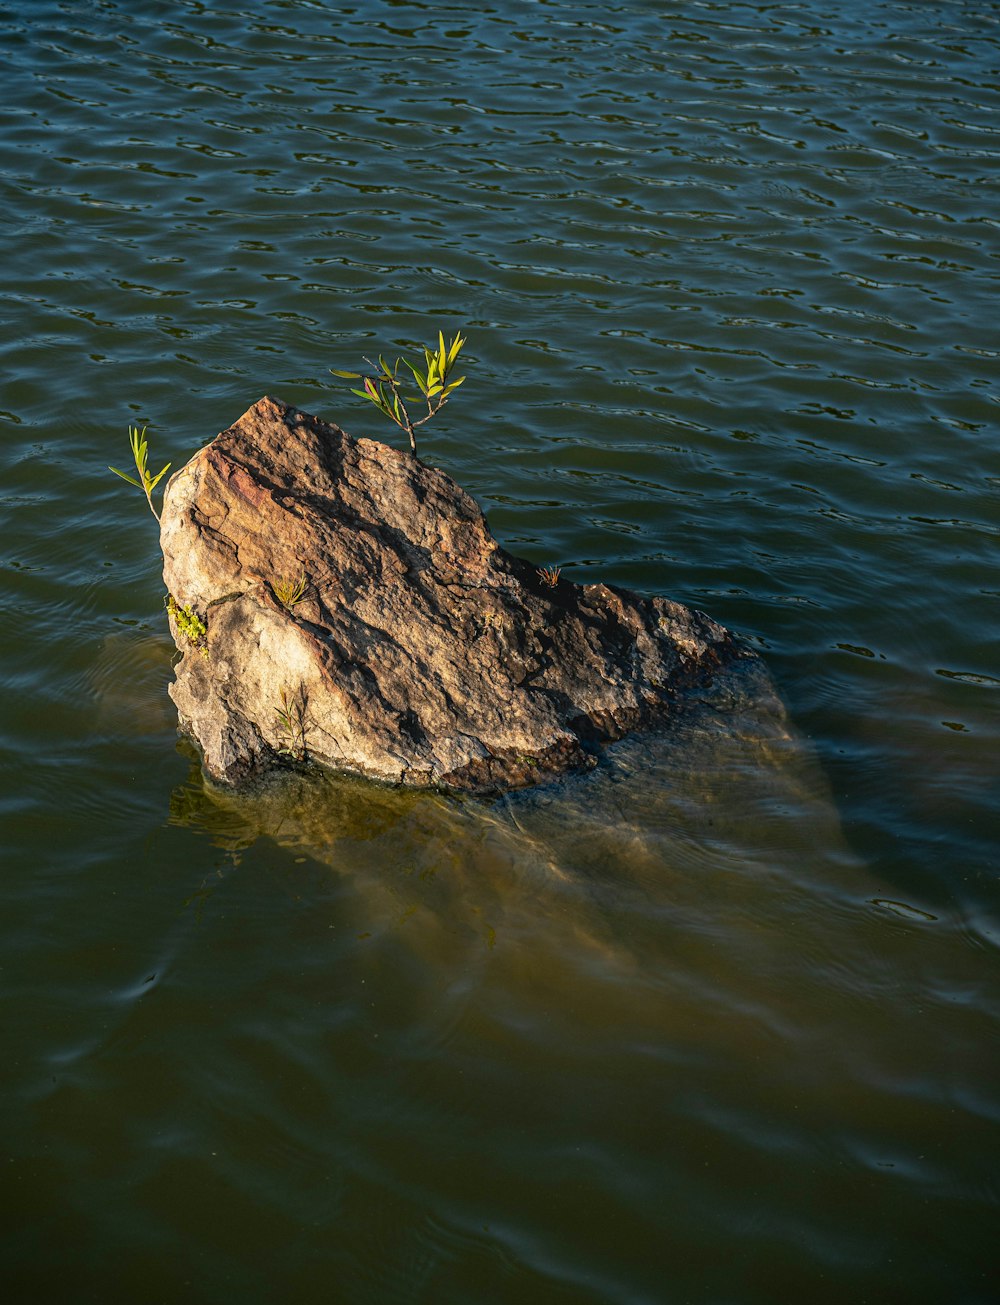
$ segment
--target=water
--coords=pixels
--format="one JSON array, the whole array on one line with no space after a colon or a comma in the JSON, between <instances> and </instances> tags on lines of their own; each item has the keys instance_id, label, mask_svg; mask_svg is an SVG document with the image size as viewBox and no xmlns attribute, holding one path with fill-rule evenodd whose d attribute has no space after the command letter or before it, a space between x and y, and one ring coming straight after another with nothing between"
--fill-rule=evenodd
<instances>
[{"instance_id":1,"label":"water","mask_svg":"<svg viewBox=\"0 0 1000 1305\"><path fill-rule=\"evenodd\" d=\"M2 945L6 1042L2 1180L5 1300L556 1302L990 1301L996 1298L999 780L997 331L1000 6L982 0L604 5L533 0L453 7L413 0L3 2L2 331ZM139 499L105 470L127 458L126 426L149 421L153 462L181 462L266 392L374 436L391 437L327 373L428 337L438 328L468 332L469 383L425 436L425 454L478 496L505 545L580 582L602 579L690 602L738 630L764 656L783 696L694 715L675 736L624 743L590 776L488 806L309 778L246 800L211 795L174 731L155 526Z\"/></svg>"}]
</instances>

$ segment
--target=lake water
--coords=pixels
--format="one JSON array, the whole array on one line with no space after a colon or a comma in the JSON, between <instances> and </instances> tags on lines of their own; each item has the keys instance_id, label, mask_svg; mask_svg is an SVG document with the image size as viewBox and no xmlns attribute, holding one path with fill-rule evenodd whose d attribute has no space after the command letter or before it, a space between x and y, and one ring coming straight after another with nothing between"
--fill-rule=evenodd
<instances>
[{"instance_id":1,"label":"lake water","mask_svg":"<svg viewBox=\"0 0 1000 1305\"><path fill-rule=\"evenodd\" d=\"M3 876L0 880L5 1088L0 1158L5 1302L362 1303L963 1302L998 1300L1000 776L1000 331L1000 5L984 0L617 3L517 0L451 5L413 0L2 0L1 457ZM211 795L175 728L156 528L140 497L105 469L128 462L127 426L148 421L154 467L182 462L266 392L376 438L395 435L327 372L431 337L466 331L469 382L424 436L423 453L478 497L505 546L580 583L602 579L698 606L736 630L765 658L783 702L752 694L692 715L672 734L619 745L593 774L488 805L304 776L251 799Z\"/></svg>"}]
</instances>

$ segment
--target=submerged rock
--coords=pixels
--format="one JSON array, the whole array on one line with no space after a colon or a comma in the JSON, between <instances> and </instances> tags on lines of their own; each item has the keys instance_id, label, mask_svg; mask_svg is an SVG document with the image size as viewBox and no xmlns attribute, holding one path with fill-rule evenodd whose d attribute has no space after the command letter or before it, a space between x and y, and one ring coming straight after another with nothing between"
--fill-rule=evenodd
<instances>
[{"instance_id":1,"label":"submerged rock","mask_svg":"<svg viewBox=\"0 0 1000 1305\"><path fill-rule=\"evenodd\" d=\"M529 785L557 772L592 764L595 748L638 727L663 721L722 667L749 654L715 621L664 598L646 598L602 584L579 586L508 554L497 544L477 503L446 475L396 448L363 438L265 397L171 477L163 501L161 537L173 635L182 654L171 690L182 729L200 745L207 774L219 782L238 784L284 756L397 783L490 792Z\"/></svg>"}]
</instances>

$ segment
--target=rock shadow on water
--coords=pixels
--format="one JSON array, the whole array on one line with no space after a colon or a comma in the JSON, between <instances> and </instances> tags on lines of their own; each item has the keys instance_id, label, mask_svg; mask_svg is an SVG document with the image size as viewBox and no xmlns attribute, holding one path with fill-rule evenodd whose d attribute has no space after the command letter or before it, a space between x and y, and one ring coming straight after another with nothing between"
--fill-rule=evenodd
<instances>
[{"instance_id":1,"label":"rock shadow on water","mask_svg":"<svg viewBox=\"0 0 1000 1305\"><path fill-rule=\"evenodd\" d=\"M175 725L166 685L176 651L168 633L153 633L145 629L122 628L103 637L95 655L81 678L81 685L92 703L91 730L94 735L113 739L169 736Z\"/></svg>"},{"instance_id":2,"label":"rock shadow on water","mask_svg":"<svg viewBox=\"0 0 1000 1305\"><path fill-rule=\"evenodd\" d=\"M812 895L857 890L857 877L822 770L805 741L797 734L763 664L750 660L735 664L663 731L637 733L603 751L596 768L492 799L392 786L315 769L276 771L250 789L223 789L205 778L192 745L182 743L192 761L191 774L171 795L170 823L198 830L235 857L265 839L290 856L330 869L359 899L368 932L405 931L409 945L450 952L457 932L478 945L519 944L575 945L630 967L629 932L681 907L701 912L715 898L759 900L763 882L778 876Z\"/></svg>"}]
</instances>

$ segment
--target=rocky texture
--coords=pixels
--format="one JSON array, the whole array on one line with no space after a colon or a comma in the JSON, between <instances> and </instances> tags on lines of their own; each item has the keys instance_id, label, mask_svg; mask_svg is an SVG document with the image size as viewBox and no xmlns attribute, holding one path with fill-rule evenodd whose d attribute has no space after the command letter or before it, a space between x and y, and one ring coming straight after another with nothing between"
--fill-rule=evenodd
<instances>
[{"instance_id":1,"label":"rocky texture","mask_svg":"<svg viewBox=\"0 0 1000 1305\"><path fill-rule=\"evenodd\" d=\"M409 785L492 791L530 784L554 773L591 763L596 746L676 711L689 691L705 687L718 667L744 655L727 631L705 616L663 598L648 599L602 584L579 586L561 578L551 587L533 565L499 548L477 503L446 475L398 449L349 435L326 423L265 397L169 480L162 512L164 579L178 609L187 608L207 626L207 635L193 644L174 611L170 619L181 657L171 691L183 729L200 744L207 774L219 781L238 784L283 755ZM301 598L287 606L278 593L305 578Z\"/></svg>"}]
</instances>

